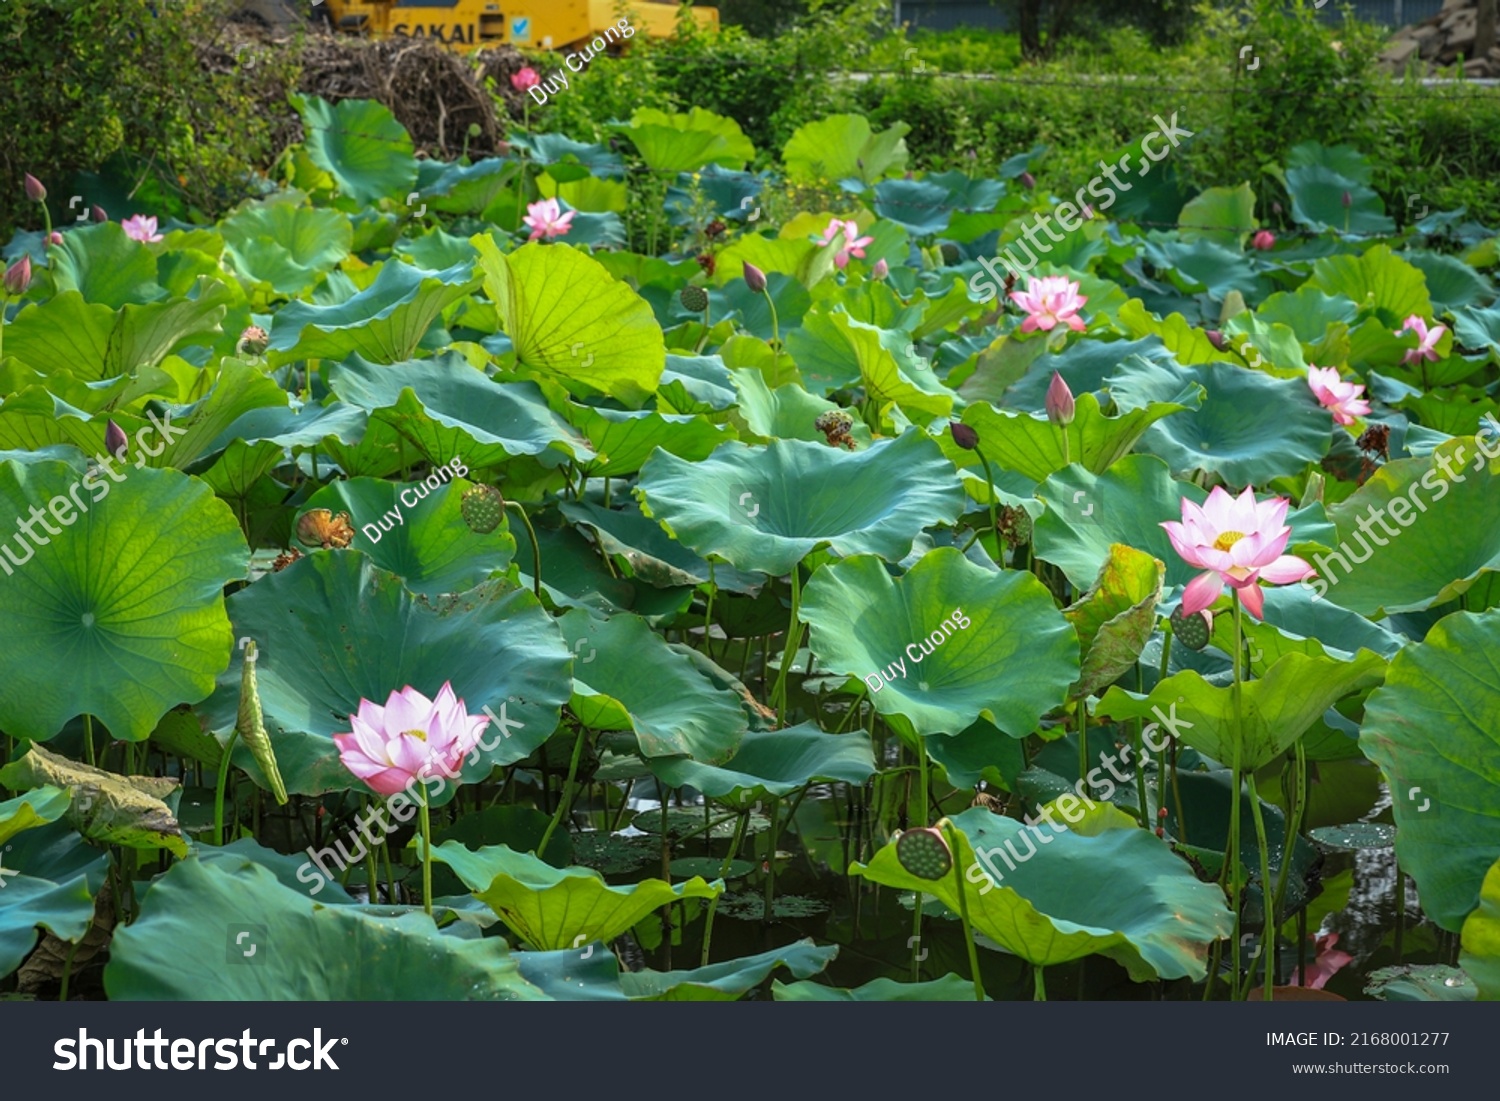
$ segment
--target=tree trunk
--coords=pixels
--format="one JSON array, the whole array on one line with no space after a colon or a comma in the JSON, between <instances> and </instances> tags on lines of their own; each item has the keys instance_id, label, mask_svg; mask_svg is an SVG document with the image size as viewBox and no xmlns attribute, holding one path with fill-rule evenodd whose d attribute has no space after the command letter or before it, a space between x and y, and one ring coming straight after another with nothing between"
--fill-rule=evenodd
<instances>
[{"instance_id":1,"label":"tree trunk","mask_svg":"<svg viewBox=\"0 0 1500 1101\"><path fill-rule=\"evenodd\" d=\"M1472 57L1477 58L1487 58L1488 51L1495 45L1496 35L1496 20L1497 0L1477 0L1476 31Z\"/></svg>"},{"instance_id":2,"label":"tree trunk","mask_svg":"<svg viewBox=\"0 0 1500 1101\"><path fill-rule=\"evenodd\" d=\"M1026 59L1038 59L1042 52L1041 33L1041 0L1018 0L1019 24L1019 31L1022 57Z\"/></svg>"}]
</instances>

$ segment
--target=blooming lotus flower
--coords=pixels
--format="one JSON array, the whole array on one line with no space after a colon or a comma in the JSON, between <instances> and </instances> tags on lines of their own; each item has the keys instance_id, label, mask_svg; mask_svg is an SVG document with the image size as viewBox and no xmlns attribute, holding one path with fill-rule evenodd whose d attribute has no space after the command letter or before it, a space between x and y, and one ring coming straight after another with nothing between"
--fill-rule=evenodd
<instances>
[{"instance_id":1,"label":"blooming lotus flower","mask_svg":"<svg viewBox=\"0 0 1500 1101\"><path fill-rule=\"evenodd\" d=\"M1414 365L1424 360L1436 361L1440 358L1435 347L1447 330L1445 325L1435 325L1431 329L1419 315L1414 314L1407 317L1403 323L1403 328L1393 334L1399 337L1408 332L1414 333L1419 339L1418 348L1406 350L1403 362L1409 365Z\"/></svg>"},{"instance_id":2,"label":"blooming lotus flower","mask_svg":"<svg viewBox=\"0 0 1500 1101\"><path fill-rule=\"evenodd\" d=\"M851 257L861 259L865 258L865 247L873 243L874 238L870 236L860 236L859 226L854 220L842 221L835 218L825 231L822 242L825 246L834 243L841 233L844 237L844 244L835 257L835 264L841 270L846 267Z\"/></svg>"},{"instance_id":3,"label":"blooming lotus flower","mask_svg":"<svg viewBox=\"0 0 1500 1101\"><path fill-rule=\"evenodd\" d=\"M32 267L29 255L24 255L4 271L3 280L4 291L8 294L18 296L25 293L30 284L32 276Z\"/></svg>"},{"instance_id":4,"label":"blooming lotus flower","mask_svg":"<svg viewBox=\"0 0 1500 1101\"><path fill-rule=\"evenodd\" d=\"M510 81L514 89L523 92L533 87L538 86L541 82L539 75L533 68L528 66L511 75Z\"/></svg>"},{"instance_id":5,"label":"blooming lotus flower","mask_svg":"<svg viewBox=\"0 0 1500 1101\"><path fill-rule=\"evenodd\" d=\"M1019 329L1024 333L1037 330L1050 331L1059 323L1065 324L1076 331L1081 331L1086 327L1083 319L1077 316L1077 311L1087 302L1087 297L1079 295L1079 284L1062 276L1047 277L1030 277L1026 291L1011 291L1010 298L1029 314Z\"/></svg>"},{"instance_id":6,"label":"blooming lotus flower","mask_svg":"<svg viewBox=\"0 0 1500 1101\"><path fill-rule=\"evenodd\" d=\"M540 239L549 240L567 234L576 211L562 212L558 201L553 197L529 204L523 221L531 230L528 240L534 241Z\"/></svg>"},{"instance_id":7,"label":"blooming lotus flower","mask_svg":"<svg viewBox=\"0 0 1500 1101\"><path fill-rule=\"evenodd\" d=\"M1260 230L1251 237L1250 243L1252 247L1258 250L1269 250L1274 247L1276 240L1275 234L1268 230Z\"/></svg>"},{"instance_id":8,"label":"blooming lotus flower","mask_svg":"<svg viewBox=\"0 0 1500 1101\"><path fill-rule=\"evenodd\" d=\"M1322 989L1330 978L1341 969L1354 961L1354 957L1348 953L1334 948L1339 939L1339 934L1335 933L1321 934L1315 938L1314 945L1317 954L1313 963L1305 971L1306 989ZM1288 985L1302 985L1298 980L1297 969L1294 969Z\"/></svg>"},{"instance_id":9,"label":"blooming lotus flower","mask_svg":"<svg viewBox=\"0 0 1500 1101\"><path fill-rule=\"evenodd\" d=\"M164 238L158 231L158 223L155 217L135 215L122 221L121 225L128 238L143 243L151 243L160 241Z\"/></svg>"},{"instance_id":10,"label":"blooming lotus flower","mask_svg":"<svg viewBox=\"0 0 1500 1101\"><path fill-rule=\"evenodd\" d=\"M406 790L414 780L425 780L440 772L451 777L458 772L465 757L476 747L489 718L469 714L446 682L432 701L411 686L392 693L383 707L362 698L357 712L350 716L352 732L333 736L343 765L376 792L388 796Z\"/></svg>"},{"instance_id":11,"label":"blooming lotus flower","mask_svg":"<svg viewBox=\"0 0 1500 1101\"><path fill-rule=\"evenodd\" d=\"M1369 414L1371 410L1370 404L1359 396L1365 391L1365 385L1342 381L1337 368L1322 368L1310 365L1307 369L1308 385L1320 403L1331 411L1334 421L1341 425L1352 425L1357 417Z\"/></svg>"},{"instance_id":12,"label":"blooming lotus flower","mask_svg":"<svg viewBox=\"0 0 1500 1101\"><path fill-rule=\"evenodd\" d=\"M1291 530L1284 522L1290 501L1283 497L1257 503L1252 488L1247 487L1237 499L1217 485L1201 507L1185 497L1182 501L1182 520L1162 523L1176 552L1189 564L1207 570L1187 584L1180 603L1184 615L1192 615L1208 607L1217 599L1226 583L1236 590L1246 609L1257 619L1262 618L1263 594L1258 583L1289 584L1313 575L1313 568L1300 557L1283 554Z\"/></svg>"}]
</instances>

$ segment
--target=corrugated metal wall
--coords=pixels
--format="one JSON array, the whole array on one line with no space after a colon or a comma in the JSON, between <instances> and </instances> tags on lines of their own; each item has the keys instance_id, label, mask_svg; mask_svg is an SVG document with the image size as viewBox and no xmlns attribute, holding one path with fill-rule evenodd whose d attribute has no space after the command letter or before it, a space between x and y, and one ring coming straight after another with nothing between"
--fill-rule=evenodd
<instances>
[{"instance_id":1,"label":"corrugated metal wall","mask_svg":"<svg viewBox=\"0 0 1500 1101\"><path fill-rule=\"evenodd\" d=\"M967 26L977 28L1006 28L1009 22L1008 5L997 6L985 0L897 0L893 5L900 20L914 27L943 30ZM1443 0L1350 0L1358 18L1394 27L1417 22L1437 13L1442 9ZM1319 13L1328 22L1342 21L1341 5L1347 0L1330 0Z\"/></svg>"}]
</instances>

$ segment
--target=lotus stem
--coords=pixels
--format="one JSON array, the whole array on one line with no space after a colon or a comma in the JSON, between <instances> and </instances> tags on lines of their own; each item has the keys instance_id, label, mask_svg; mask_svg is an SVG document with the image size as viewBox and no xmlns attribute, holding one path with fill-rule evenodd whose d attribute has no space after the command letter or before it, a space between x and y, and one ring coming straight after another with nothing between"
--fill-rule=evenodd
<instances>
[{"instance_id":1,"label":"lotus stem","mask_svg":"<svg viewBox=\"0 0 1500 1101\"><path fill-rule=\"evenodd\" d=\"M1295 745L1295 788L1294 801L1284 837L1283 861L1278 873L1275 895L1275 910L1280 913L1284 905L1285 893L1294 845L1299 837L1303 820L1306 797L1307 762L1303 741L1299 738Z\"/></svg>"},{"instance_id":2,"label":"lotus stem","mask_svg":"<svg viewBox=\"0 0 1500 1101\"><path fill-rule=\"evenodd\" d=\"M951 822L944 820L943 828L949 844L950 852L954 855L953 870L959 902L961 919L976 1001L983 1002L985 997L964 885L964 874L957 857L959 849L955 830Z\"/></svg>"},{"instance_id":3,"label":"lotus stem","mask_svg":"<svg viewBox=\"0 0 1500 1101\"><path fill-rule=\"evenodd\" d=\"M221 847L224 843L223 833L224 819L224 800L233 747L238 738L238 729L232 730L225 745L219 766L216 786L215 805L215 845Z\"/></svg>"},{"instance_id":4,"label":"lotus stem","mask_svg":"<svg viewBox=\"0 0 1500 1101\"><path fill-rule=\"evenodd\" d=\"M430 802L426 785L421 785L420 818L420 830L423 843L422 859L423 871L423 899L424 911L431 918L433 914L432 881L432 862Z\"/></svg>"},{"instance_id":5,"label":"lotus stem","mask_svg":"<svg viewBox=\"0 0 1500 1101\"><path fill-rule=\"evenodd\" d=\"M989 461L980 446L976 443L974 450L979 457L985 472L988 495L988 505L991 529L996 540L997 554L996 561L1003 569L1005 565L1004 540L998 525L997 492Z\"/></svg>"},{"instance_id":6,"label":"lotus stem","mask_svg":"<svg viewBox=\"0 0 1500 1101\"><path fill-rule=\"evenodd\" d=\"M750 813L750 809L745 809L739 814L735 832L728 852L721 866L719 876L721 880L727 876L743 841ZM707 909L704 937L700 959L700 966L707 966L709 962L712 932L719 895L715 895L711 900Z\"/></svg>"},{"instance_id":7,"label":"lotus stem","mask_svg":"<svg viewBox=\"0 0 1500 1101\"><path fill-rule=\"evenodd\" d=\"M541 839L534 851L538 858L545 860L544 853L551 838L571 807L573 785L576 777L586 734L586 727L580 725L571 756L568 772L558 806Z\"/></svg>"},{"instance_id":8,"label":"lotus stem","mask_svg":"<svg viewBox=\"0 0 1500 1101\"><path fill-rule=\"evenodd\" d=\"M1088 718L1087 701L1086 697L1079 700L1078 709L1078 726L1080 783L1084 785L1086 793L1091 795L1094 787L1088 782L1087 777L1089 770L1087 723Z\"/></svg>"},{"instance_id":9,"label":"lotus stem","mask_svg":"<svg viewBox=\"0 0 1500 1101\"><path fill-rule=\"evenodd\" d=\"M800 622L798 618L800 607L800 566L794 564L790 575L792 598L786 641L783 657L772 696L779 720L784 726L785 721L787 680L791 665L794 664L798 647L800 643Z\"/></svg>"},{"instance_id":10,"label":"lotus stem","mask_svg":"<svg viewBox=\"0 0 1500 1101\"><path fill-rule=\"evenodd\" d=\"M96 765L95 750L93 738L93 727L91 714L85 713L83 717L84 732L83 736L85 759L86 763L92 766Z\"/></svg>"},{"instance_id":11,"label":"lotus stem","mask_svg":"<svg viewBox=\"0 0 1500 1101\"><path fill-rule=\"evenodd\" d=\"M1251 802L1252 816L1256 830L1259 853L1263 902L1263 931L1260 957L1266 964L1263 986L1263 1001L1273 1001L1274 976L1271 963L1276 937L1277 926L1275 904L1275 893L1270 881L1268 846L1263 817L1260 808L1253 768L1247 776ZM1257 960L1251 959L1247 984L1246 997L1249 993L1248 984L1254 980ZM1289 862L1288 855L1283 855L1283 869Z\"/></svg>"},{"instance_id":12,"label":"lotus stem","mask_svg":"<svg viewBox=\"0 0 1500 1101\"><path fill-rule=\"evenodd\" d=\"M529 535L533 550L533 561L534 591L539 601L542 597L542 581L540 548L535 531L524 509L518 502L508 501L504 504L507 509L514 509L519 516Z\"/></svg>"},{"instance_id":13,"label":"lotus stem","mask_svg":"<svg viewBox=\"0 0 1500 1101\"><path fill-rule=\"evenodd\" d=\"M1038 964L1033 964L1034 988L1034 1001L1046 1001L1047 999L1044 976L1044 968Z\"/></svg>"},{"instance_id":14,"label":"lotus stem","mask_svg":"<svg viewBox=\"0 0 1500 1101\"><path fill-rule=\"evenodd\" d=\"M366 845L364 860L367 883L367 894L369 905L376 905L378 901L378 864L374 845ZM361 801L361 818L368 814L370 805L370 797L362 794Z\"/></svg>"},{"instance_id":15,"label":"lotus stem","mask_svg":"<svg viewBox=\"0 0 1500 1101\"><path fill-rule=\"evenodd\" d=\"M772 297L768 288L761 292L766 299L770 311L773 333L771 345L773 352L780 346L779 333L779 321L777 311Z\"/></svg>"},{"instance_id":16,"label":"lotus stem","mask_svg":"<svg viewBox=\"0 0 1500 1101\"><path fill-rule=\"evenodd\" d=\"M1232 764L1232 786L1229 846L1226 856L1226 870L1229 874L1232 887L1230 901L1234 916L1231 997L1237 998L1240 985L1241 910L1240 853L1242 758L1241 686L1243 670L1242 611L1237 591L1231 589L1234 635L1232 702L1234 717L1234 758Z\"/></svg>"}]
</instances>

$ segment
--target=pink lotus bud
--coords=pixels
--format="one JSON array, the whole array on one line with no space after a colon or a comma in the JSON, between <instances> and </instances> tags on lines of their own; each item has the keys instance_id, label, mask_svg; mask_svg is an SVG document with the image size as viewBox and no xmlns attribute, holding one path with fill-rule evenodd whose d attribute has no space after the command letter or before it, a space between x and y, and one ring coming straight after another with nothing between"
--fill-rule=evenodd
<instances>
[{"instance_id":1,"label":"pink lotus bud","mask_svg":"<svg viewBox=\"0 0 1500 1101\"><path fill-rule=\"evenodd\" d=\"M887 262L883 257L877 260L872 270L872 277L876 280L883 280L889 275L889 267Z\"/></svg>"},{"instance_id":2,"label":"pink lotus bud","mask_svg":"<svg viewBox=\"0 0 1500 1101\"><path fill-rule=\"evenodd\" d=\"M528 66L511 75L510 82L517 91L524 91L537 86L541 83L540 77L534 69Z\"/></svg>"},{"instance_id":3,"label":"pink lotus bud","mask_svg":"<svg viewBox=\"0 0 1500 1101\"><path fill-rule=\"evenodd\" d=\"M950 422L950 431L955 444L966 450L974 450L979 442L979 438L976 430L970 426L961 422Z\"/></svg>"},{"instance_id":4,"label":"pink lotus bud","mask_svg":"<svg viewBox=\"0 0 1500 1101\"><path fill-rule=\"evenodd\" d=\"M1341 204L1346 208L1352 207L1352 195L1347 189L1342 193L1341 200Z\"/></svg>"},{"instance_id":5,"label":"pink lotus bud","mask_svg":"<svg viewBox=\"0 0 1500 1101\"><path fill-rule=\"evenodd\" d=\"M1028 171L1023 171L1019 178L1022 185L1029 189L1035 187L1036 181L1032 174Z\"/></svg>"},{"instance_id":6,"label":"pink lotus bud","mask_svg":"<svg viewBox=\"0 0 1500 1101\"><path fill-rule=\"evenodd\" d=\"M743 278L751 291L757 293L765 293L767 286L766 274L754 264L747 262L743 266Z\"/></svg>"},{"instance_id":7,"label":"pink lotus bud","mask_svg":"<svg viewBox=\"0 0 1500 1101\"><path fill-rule=\"evenodd\" d=\"M34 202L42 202L46 199L47 191L43 184L34 176L28 173L24 177L24 188L27 199Z\"/></svg>"},{"instance_id":8,"label":"pink lotus bud","mask_svg":"<svg viewBox=\"0 0 1500 1101\"><path fill-rule=\"evenodd\" d=\"M105 447L106 453L117 458L122 458L128 442L125 432L112 419L107 421L105 437Z\"/></svg>"},{"instance_id":9,"label":"pink lotus bud","mask_svg":"<svg viewBox=\"0 0 1500 1101\"><path fill-rule=\"evenodd\" d=\"M4 288L7 294L18 296L25 293L30 284L32 273L31 261L29 255L23 255L20 259L10 266L4 273L3 282Z\"/></svg>"},{"instance_id":10,"label":"pink lotus bud","mask_svg":"<svg viewBox=\"0 0 1500 1101\"><path fill-rule=\"evenodd\" d=\"M63 238L60 232L54 230L49 236L47 240L48 244L61 246L63 243Z\"/></svg>"},{"instance_id":11,"label":"pink lotus bud","mask_svg":"<svg viewBox=\"0 0 1500 1101\"><path fill-rule=\"evenodd\" d=\"M1048 418L1053 424L1061 427L1071 424L1074 418L1075 410L1074 396L1060 374L1055 371L1052 380L1048 388L1045 400L1045 408Z\"/></svg>"},{"instance_id":12,"label":"pink lotus bud","mask_svg":"<svg viewBox=\"0 0 1500 1101\"><path fill-rule=\"evenodd\" d=\"M93 222L102 224L109 221L108 215L103 208L97 205L92 205L90 211L91 218Z\"/></svg>"},{"instance_id":13,"label":"pink lotus bud","mask_svg":"<svg viewBox=\"0 0 1500 1101\"><path fill-rule=\"evenodd\" d=\"M1274 247L1276 240L1275 234L1268 230L1260 230L1253 235L1250 242L1253 248L1260 250L1269 250Z\"/></svg>"},{"instance_id":14,"label":"pink lotus bud","mask_svg":"<svg viewBox=\"0 0 1500 1101\"><path fill-rule=\"evenodd\" d=\"M1206 331L1207 338L1216 350L1223 351L1226 349L1226 342L1221 331L1217 330L1210 330Z\"/></svg>"}]
</instances>

